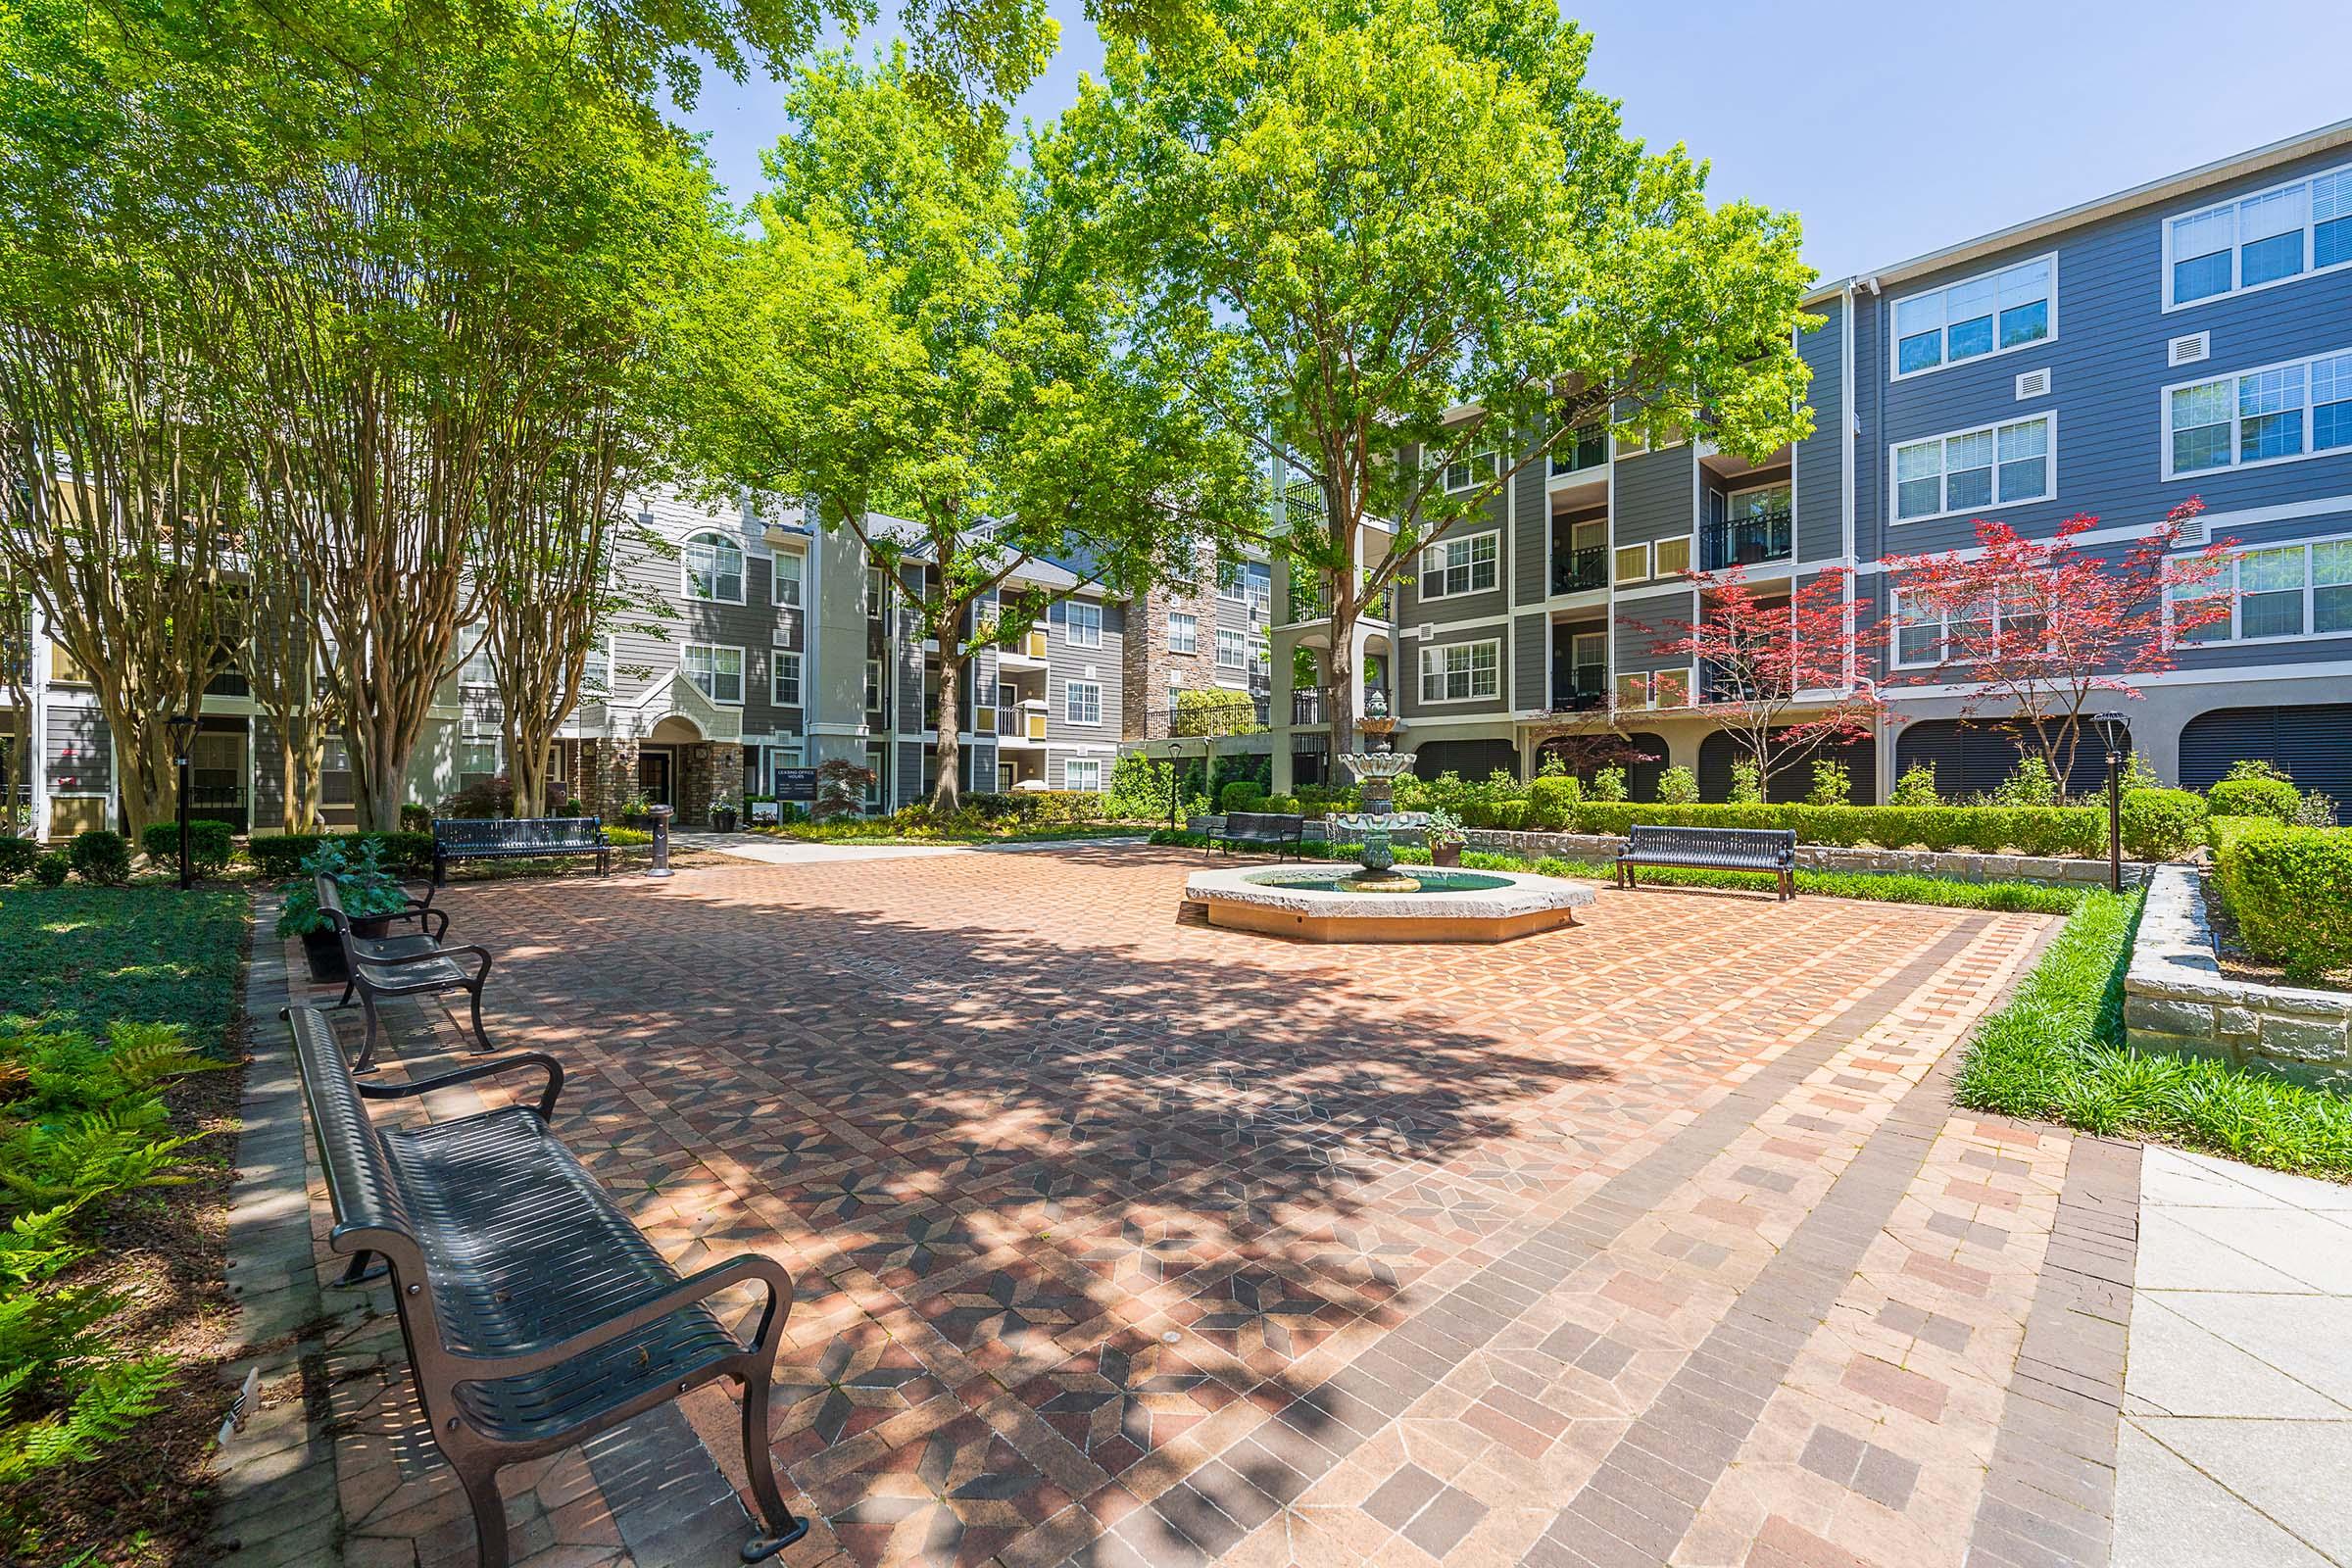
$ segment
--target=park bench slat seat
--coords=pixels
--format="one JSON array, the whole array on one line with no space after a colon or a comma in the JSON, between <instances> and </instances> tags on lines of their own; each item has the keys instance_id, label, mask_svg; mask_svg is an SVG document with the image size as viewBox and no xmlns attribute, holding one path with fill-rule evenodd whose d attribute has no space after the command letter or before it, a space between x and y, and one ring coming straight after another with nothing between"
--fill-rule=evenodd
<instances>
[{"instance_id":1,"label":"park bench slat seat","mask_svg":"<svg viewBox=\"0 0 2352 1568\"><path fill-rule=\"evenodd\" d=\"M1779 899L1793 900L1793 858L1796 836L1793 830L1651 825L1631 825L1625 846L1616 858L1619 886L1633 888L1637 866L1767 871L1776 874Z\"/></svg>"},{"instance_id":2,"label":"park bench slat seat","mask_svg":"<svg viewBox=\"0 0 2352 1568\"><path fill-rule=\"evenodd\" d=\"M430 934L361 937L341 903L338 885L332 873L320 872L314 877L318 906L337 935L346 965L347 986L335 1007L349 1006L356 996L365 1010L366 1026L362 1049L352 1070L363 1074L373 1070L373 1054L380 1027L379 1000L461 991L467 993L479 1052L491 1050L481 1016L482 992L493 959L488 950L475 945L446 945ZM447 933L447 911L430 910L440 918L440 932ZM470 969L457 961L462 956L475 961ZM406 912L387 916L392 919L406 918Z\"/></svg>"},{"instance_id":3,"label":"park bench slat seat","mask_svg":"<svg viewBox=\"0 0 2352 1568\"><path fill-rule=\"evenodd\" d=\"M592 817L514 819L433 819L433 876L436 886L446 882L448 865L463 860L594 856L599 874L610 874L610 847L600 818Z\"/></svg>"},{"instance_id":4,"label":"park bench slat seat","mask_svg":"<svg viewBox=\"0 0 2352 1568\"><path fill-rule=\"evenodd\" d=\"M501 1568L511 1560L497 1471L572 1446L718 1377L741 1382L746 1469L769 1533L743 1549L746 1562L772 1555L805 1532L777 1489L768 1443L769 1387L793 1290L790 1275L769 1257L748 1253L681 1278L551 1129L564 1073L555 1058L535 1053L499 1057L409 1085L363 1084L351 1073L323 1013L301 1006L286 1011L333 1211L329 1249L351 1259L344 1284L389 1276L414 1382L435 1443L452 1464L474 1511L480 1564ZM544 1077L540 1099L409 1130L377 1127L365 1104L518 1071ZM767 1301L749 1342L736 1337L707 1303L713 1295L739 1287L763 1288Z\"/></svg>"},{"instance_id":5,"label":"park bench slat seat","mask_svg":"<svg viewBox=\"0 0 2352 1568\"><path fill-rule=\"evenodd\" d=\"M1293 813L1256 813L1235 812L1226 814L1221 827L1211 832L1204 850L1204 857L1220 848L1230 851L1236 847L1273 849L1278 859L1286 849L1295 856L1299 856L1304 816Z\"/></svg>"}]
</instances>

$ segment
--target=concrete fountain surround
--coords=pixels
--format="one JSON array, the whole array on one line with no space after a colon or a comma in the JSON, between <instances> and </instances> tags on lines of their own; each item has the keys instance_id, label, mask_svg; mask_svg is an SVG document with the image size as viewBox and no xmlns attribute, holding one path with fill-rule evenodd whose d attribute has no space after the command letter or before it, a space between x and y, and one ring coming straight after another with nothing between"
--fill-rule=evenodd
<instances>
[{"instance_id":1,"label":"concrete fountain surround","mask_svg":"<svg viewBox=\"0 0 2352 1568\"><path fill-rule=\"evenodd\" d=\"M1576 923L1573 909L1595 902L1595 890L1588 885L1525 873L1472 872L1508 885L1476 891L1373 894L1297 887L1254 879L1283 874L1261 867L1200 871L1188 878L1186 899L1204 905L1211 925L1309 941L1340 943L1405 942L1497 943ZM1333 865L1327 874L1345 872L1346 865ZM1409 874L1420 867L1398 867Z\"/></svg>"}]
</instances>

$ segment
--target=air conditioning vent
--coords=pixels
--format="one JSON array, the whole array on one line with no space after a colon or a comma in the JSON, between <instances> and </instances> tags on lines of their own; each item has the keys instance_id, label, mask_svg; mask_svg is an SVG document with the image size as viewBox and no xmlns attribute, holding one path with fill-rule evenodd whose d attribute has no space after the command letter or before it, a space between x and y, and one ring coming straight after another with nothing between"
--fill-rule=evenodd
<instances>
[{"instance_id":1,"label":"air conditioning vent","mask_svg":"<svg viewBox=\"0 0 2352 1568\"><path fill-rule=\"evenodd\" d=\"M2210 358L2210 331L2174 338L2169 345L2168 365L2176 367L2202 362Z\"/></svg>"},{"instance_id":2,"label":"air conditioning vent","mask_svg":"<svg viewBox=\"0 0 2352 1568\"><path fill-rule=\"evenodd\" d=\"M2018 374L2015 379L2015 398L2021 401L2049 395L2052 384L2051 370L2046 367Z\"/></svg>"}]
</instances>

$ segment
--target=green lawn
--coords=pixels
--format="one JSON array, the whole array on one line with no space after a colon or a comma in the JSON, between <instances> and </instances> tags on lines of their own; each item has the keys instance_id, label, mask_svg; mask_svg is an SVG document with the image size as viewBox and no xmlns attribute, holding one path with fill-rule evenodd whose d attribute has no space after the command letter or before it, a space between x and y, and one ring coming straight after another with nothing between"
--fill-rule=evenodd
<instances>
[{"instance_id":1,"label":"green lawn","mask_svg":"<svg viewBox=\"0 0 2352 1568\"><path fill-rule=\"evenodd\" d=\"M111 888L71 885L53 890L18 887L0 890L0 1017L43 1018L56 1029L80 1029L102 1037L110 1020L183 1023L192 1046L218 1052L234 1009L244 943L247 895L238 888L200 888L184 894L169 883Z\"/></svg>"},{"instance_id":2,"label":"green lawn","mask_svg":"<svg viewBox=\"0 0 2352 1568\"><path fill-rule=\"evenodd\" d=\"M2207 1059L2130 1052L2124 1045L2121 988L2140 908L2140 895L2090 894L2008 1004L1984 1022L1968 1049L1954 1093L1964 1106L2030 1119L2055 1121L2096 1133L2129 1136L2206 1149L2247 1162L2340 1179L2352 1178L2352 1099Z\"/></svg>"}]
</instances>

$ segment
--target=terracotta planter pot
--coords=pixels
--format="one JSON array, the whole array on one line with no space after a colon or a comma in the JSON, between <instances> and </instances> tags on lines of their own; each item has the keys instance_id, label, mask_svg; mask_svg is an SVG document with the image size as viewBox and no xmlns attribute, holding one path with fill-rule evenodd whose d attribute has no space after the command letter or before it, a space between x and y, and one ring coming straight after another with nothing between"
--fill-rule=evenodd
<instances>
[{"instance_id":1,"label":"terracotta planter pot","mask_svg":"<svg viewBox=\"0 0 2352 1568\"><path fill-rule=\"evenodd\" d=\"M1430 848L1433 865L1439 867L1459 867L1464 845L1459 841L1430 843Z\"/></svg>"}]
</instances>

